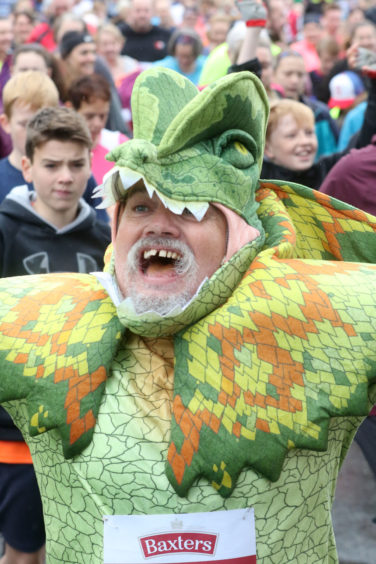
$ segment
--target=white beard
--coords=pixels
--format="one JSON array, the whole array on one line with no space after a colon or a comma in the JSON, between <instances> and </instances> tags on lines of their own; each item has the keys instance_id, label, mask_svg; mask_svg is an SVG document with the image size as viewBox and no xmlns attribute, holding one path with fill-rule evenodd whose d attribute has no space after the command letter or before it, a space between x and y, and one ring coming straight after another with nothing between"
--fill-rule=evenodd
<instances>
[{"instance_id":1,"label":"white beard","mask_svg":"<svg viewBox=\"0 0 376 564\"><path fill-rule=\"evenodd\" d=\"M183 308L188 304L192 297L192 292L185 292L177 295L169 295L165 297L145 296L138 294L134 295L130 293L129 297L137 314L141 315L148 312L155 312L164 317L177 307Z\"/></svg>"},{"instance_id":2,"label":"white beard","mask_svg":"<svg viewBox=\"0 0 376 564\"><path fill-rule=\"evenodd\" d=\"M130 299L137 314L141 314L152 311L164 316L178 306L182 308L188 303L194 295L199 284L197 277L198 267L194 256L189 246L182 242L177 240L165 237L145 237L134 244L128 254L125 269L125 277L127 292L127 298ZM154 294L154 295L143 294L139 287L133 281L132 274L138 272L140 266L141 252L147 246L151 247L158 246L165 247L172 250L178 251L182 258L176 261L175 271L181 278L181 291L170 294L163 293L159 296Z\"/></svg>"}]
</instances>

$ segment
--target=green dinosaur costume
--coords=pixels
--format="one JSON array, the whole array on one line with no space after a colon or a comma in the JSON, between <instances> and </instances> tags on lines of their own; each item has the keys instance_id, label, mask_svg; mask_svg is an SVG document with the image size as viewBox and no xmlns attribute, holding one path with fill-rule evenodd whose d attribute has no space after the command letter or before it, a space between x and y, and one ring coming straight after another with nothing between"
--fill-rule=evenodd
<instances>
[{"instance_id":1,"label":"green dinosaur costume","mask_svg":"<svg viewBox=\"0 0 376 564\"><path fill-rule=\"evenodd\" d=\"M103 563L103 515L180 514L254 507L258 563L337 563L330 511L338 469L356 429L375 399L376 365L376 218L301 186L258 181L267 113L266 97L260 81L246 72L229 76L200 93L185 79L169 70L154 69L140 74L132 99L135 139L114 150L111 157L117 164L104 184L108 203L118 200L141 177L150 194L154 192L177 214L187 207L200 219L211 201L226 206L259 230L259 237L243 246L204 283L187 307L164 317L151 313L137 316L128 300L116 297L112 253L109 249L106 275L55 274L0 281L0 355L1 363L0 398L22 430L32 452L44 504L49 564Z\"/></svg>"}]
</instances>

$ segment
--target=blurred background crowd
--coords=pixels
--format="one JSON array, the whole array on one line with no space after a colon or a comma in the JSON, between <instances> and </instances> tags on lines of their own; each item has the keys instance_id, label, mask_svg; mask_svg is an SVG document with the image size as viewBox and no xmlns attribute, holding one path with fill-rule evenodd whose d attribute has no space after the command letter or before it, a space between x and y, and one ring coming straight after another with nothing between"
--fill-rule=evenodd
<instances>
[{"instance_id":1,"label":"blurred background crowd","mask_svg":"<svg viewBox=\"0 0 376 564\"><path fill-rule=\"evenodd\" d=\"M86 111L94 145L100 147L94 160L100 162L105 151L124 139L117 134L132 136L132 122L130 98L135 79L142 70L152 65L168 67L186 76L196 85L203 87L226 74L231 64L235 63L245 34L246 26L234 0L122 0L116 1L94 0L10 0L0 2L0 91L14 73L31 69L46 72L57 85L61 102L71 104L84 114L86 109L77 104L77 89L82 88L81 80L90 77L85 87L96 94L96 99L87 91L86 100L100 100L101 112L96 112L94 106ZM314 111L315 131L318 141L315 159L345 149L362 122L370 83L359 68L350 68L346 52L352 44L376 53L376 3L372 0L323 1L317 0L268 0L267 5L267 22L259 37L255 55L261 64L261 77L271 102L286 98L304 103ZM1 137L0 157L6 157L11 151L11 141L6 132ZM94 176L99 184L108 166L97 166ZM110 90L110 99L106 98L104 79Z\"/></svg>"}]
</instances>

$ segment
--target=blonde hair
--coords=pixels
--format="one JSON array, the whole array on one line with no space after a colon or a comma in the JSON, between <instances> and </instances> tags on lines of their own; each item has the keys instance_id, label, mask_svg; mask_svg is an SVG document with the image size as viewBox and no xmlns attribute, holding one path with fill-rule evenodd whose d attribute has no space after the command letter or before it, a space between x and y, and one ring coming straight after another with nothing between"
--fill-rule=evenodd
<instances>
[{"instance_id":1,"label":"blonde hair","mask_svg":"<svg viewBox=\"0 0 376 564\"><path fill-rule=\"evenodd\" d=\"M45 106L57 106L59 103L59 96L58 91L54 83L48 75L39 71L27 71L18 73L8 80L3 90L3 111L9 120L11 117L13 106L17 102L23 105L30 105L32 109L36 111Z\"/></svg>"},{"instance_id":2,"label":"blonde hair","mask_svg":"<svg viewBox=\"0 0 376 564\"><path fill-rule=\"evenodd\" d=\"M338 43L333 37L327 36L321 39L318 43L316 49L319 56L320 57L327 53L329 55L333 57L339 57L340 52L340 48ZM328 4L327 7L331 7Z\"/></svg>"},{"instance_id":3,"label":"blonde hair","mask_svg":"<svg viewBox=\"0 0 376 564\"><path fill-rule=\"evenodd\" d=\"M122 43L124 43L125 39L123 35L118 27L112 23L106 23L98 27L95 37L98 42L99 39L101 34L104 32L110 33L115 39Z\"/></svg>"},{"instance_id":4,"label":"blonde hair","mask_svg":"<svg viewBox=\"0 0 376 564\"><path fill-rule=\"evenodd\" d=\"M294 117L299 127L307 127L311 126L314 127L315 121L313 111L306 105L300 102L288 99L283 99L271 104L269 117L266 134L266 140L267 142L277 126L281 118L290 114Z\"/></svg>"},{"instance_id":5,"label":"blonde hair","mask_svg":"<svg viewBox=\"0 0 376 564\"><path fill-rule=\"evenodd\" d=\"M228 28L227 29L227 34L229 30L232 22L232 21L231 17L226 14L224 14L220 12L215 12L210 18L208 22L207 31L207 36L210 41L212 38L212 26L219 22L227 24Z\"/></svg>"}]
</instances>

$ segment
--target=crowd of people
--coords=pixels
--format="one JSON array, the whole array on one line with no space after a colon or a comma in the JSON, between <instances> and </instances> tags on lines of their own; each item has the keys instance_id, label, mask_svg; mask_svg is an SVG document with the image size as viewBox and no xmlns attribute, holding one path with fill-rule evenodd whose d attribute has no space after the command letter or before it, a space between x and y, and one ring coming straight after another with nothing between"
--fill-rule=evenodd
<instances>
[{"instance_id":1,"label":"crowd of people","mask_svg":"<svg viewBox=\"0 0 376 564\"><path fill-rule=\"evenodd\" d=\"M48 74L58 88L60 103L67 103L71 84L84 76L101 75L110 87L110 103L105 123L106 130L116 132L104 148L112 149L112 142L132 136L132 117L130 101L134 81L141 72L152 65L170 68L187 77L202 89L228 72L232 65L238 65L240 46L248 32L240 6L248 3L219 0L173 2L166 0L131 0L124 2L53 0L42 2L20 0L3 5L0 23L0 92L13 74L22 70L42 70ZM372 73L362 73L361 58L350 61L349 48L363 56L365 66L376 50L376 9L371 0L355 0L350 2L271 0L266 3L265 22L254 36L254 44L241 59L242 65L256 57L260 67L259 73L272 105L287 98L308 106L313 113L315 134L317 141L313 162L317 163L321 157L341 153L352 147L359 148L371 142L369 130L360 143L356 136L363 121L368 99L372 92ZM264 177L288 177L291 171L279 170L267 163L277 164L269 154L265 155ZM103 151L97 150L94 156L95 180L99 184L103 181ZM1 130L0 158L7 157L11 150L10 133ZM307 180L309 174L297 179L319 190L329 165L324 161L323 172L315 181ZM294 150L305 154L304 143ZM257 73L253 67L241 66L235 70L248 69Z\"/></svg>"},{"instance_id":2,"label":"crowd of people","mask_svg":"<svg viewBox=\"0 0 376 564\"><path fill-rule=\"evenodd\" d=\"M265 151L258 156L262 180L299 183L376 215L376 192L372 191L376 163L376 0L269 0L263 4L257 0L44 0L17 0L1 3L0 20L0 277L62 272L87 273L103 269L103 253L113 237L121 249L120 234L128 232L122 217L134 218L128 202L104 210L98 189L113 170L113 160L107 160L105 155L135 138L139 124L164 108L160 92L148 100L150 107L138 105L136 117L131 101L135 83L142 73L165 68L177 72L203 93L215 87L216 81L229 75L251 73L259 78L265 89L257 94L270 108L265 125ZM0 564L42 564L45 560L45 536L42 507L28 446L4 409L0 407L0 531L5 539L5 551ZM362 428L358 439L376 475L376 464L371 452L376 442L372 413ZM148 206L154 215L164 215L146 183L132 193L136 208ZM220 203L207 221L219 236L224 224ZM206 275L211 277L226 249L218 248L214 266Z\"/></svg>"}]
</instances>

